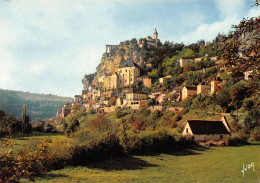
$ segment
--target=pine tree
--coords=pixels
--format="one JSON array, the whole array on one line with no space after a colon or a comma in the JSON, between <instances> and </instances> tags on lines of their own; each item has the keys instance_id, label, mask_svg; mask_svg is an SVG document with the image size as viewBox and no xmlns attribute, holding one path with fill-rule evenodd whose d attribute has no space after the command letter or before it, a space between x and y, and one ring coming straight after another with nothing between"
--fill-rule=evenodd
<instances>
[{"instance_id":1,"label":"pine tree","mask_svg":"<svg viewBox=\"0 0 260 183\"><path fill-rule=\"evenodd\" d=\"M24 104L22 110L22 116L23 124L27 123L26 122L26 104Z\"/></svg>"}]
</instances>

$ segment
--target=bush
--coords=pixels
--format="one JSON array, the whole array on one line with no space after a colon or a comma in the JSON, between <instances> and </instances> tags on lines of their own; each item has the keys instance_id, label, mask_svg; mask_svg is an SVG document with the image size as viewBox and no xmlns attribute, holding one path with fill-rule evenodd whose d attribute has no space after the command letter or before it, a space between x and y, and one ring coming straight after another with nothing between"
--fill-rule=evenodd
<instances>
[{"instance_id":1,"label":"bush","mask_svg":"<svg viewBox=\"0 0 260 183\"><path fill-rule=\"evenodd\" d=\"M91 141L86 144L82 145L78 145L73 147L70 149L71 157L71 161L73 165L84 165L88 163L106 160L111 158L123 156L124 154L123 148L118 138L115 134L105 134L105 135L100 138L101 139Z\"/></svg>"},{"instance_id":2,"label":"bush","mask_svg":"<svg viewBox=\"0 0 260 183\"><path fill-rule=\"evenodd\" d=\"M251 131L250 136L250 140L255 141L259 141L260 139L260 127L258 127L260 126L256 127Z\"/></svg>"},{"instance_id":3,"label":"bush","mask_svg":"<svg viewBox=\"0 0 260 183\"><path fill-rule=\"evenodd\" d=\"M25 154L21 154L16 157L11 153L12 149L11 150L12 143L6 142L5 143L1 142L0 157L0 176L1 182L19 182L20 178L29 178L33 181L32 176L36 175L45 174L48 169L48 165L47 164L49 159L49 155L47 151L47 144L46 140L42 140L38 145L36 151L31 151Z\"/></svg>"},{"instance_id":4,"label":"bush","mask_svg":"<svg viewBox=\"0 0 260 183\"><path fill-rule=\"evenodd\" d=\"M247 143L248 136L244 133L240 131L240 132L232 134L232 135L228 140L228 145L233 146L243 145Z\"/></svg>"},{"instance_id":5,"label":"bush","mask_svg":"<svg viewBox=\"0 0 260 183\"><path fill-rule=\"evenodd\" d=\"M134 146L130 151L135 154L142 154L156 152L169 152L173 150L174 148L175 140L173 136L169 134L166 130L159 130L155 131L145 131L140 134L136 140L136 141L134 144Z\"/></svg>"},{"instance_id":6,"label":"bush","mask_svg":"<svg viewBox=\"0 0 260 183\"><path fill-rule=\"evenodd\" d=\"M260 125L260 110L258 109L252 109L252 111L251 109L245 119L245 126L251 130L252 129Z\"/></svg>"},{"instance_id":7,"label":"bush","mask_svg":"<svg viewBox=\"0 0 260 183\"><path fill-rule=\"evenodd\" d=\"M114 112L115 116L118 118L124 117L123 116L124 114L121 108L119 107L117 107Z\"/></svg>"},{"instance_id":8,"label":"bush","mask_svg":"<svg viewBox=\"0 0 260 183\"><path fill-rule=\"evenodd\" d=\"M48 164L51 169L56 169L65 167L68 163L69 164L71 157L70 151L69 151L72 145L71 142L66 139L62 138L60 138L56 137L50 145L48 149L48 150L50 157Z\"/></svg>"},{"instance_id":9,"label":"bush","mask_svg":"<svg viewBox=\"0 0 260 183\"><path fill-rule=\"evenodd\" d=\"M245 99L243 103L244 108L249 111L251 108L252 110L253 105L254 107L254 102L252 100L246 99Z\"/></svg>"}]
</instances>

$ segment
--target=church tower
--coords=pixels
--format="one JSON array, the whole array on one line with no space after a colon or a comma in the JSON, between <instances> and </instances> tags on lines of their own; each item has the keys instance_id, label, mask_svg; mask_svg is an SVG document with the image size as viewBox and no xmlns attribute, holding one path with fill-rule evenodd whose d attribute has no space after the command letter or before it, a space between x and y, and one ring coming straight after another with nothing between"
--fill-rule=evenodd
<instances>
[{"instance_id":1,"label":"church tower","mask_svg":"<svg viewBox=\"0 0 260 183\"><path fill-rule=\"evenodd\" d=\"M153 39L158 39L158 34L156 29L156 27L153 35Z\"/></svg>"}]
</instances>

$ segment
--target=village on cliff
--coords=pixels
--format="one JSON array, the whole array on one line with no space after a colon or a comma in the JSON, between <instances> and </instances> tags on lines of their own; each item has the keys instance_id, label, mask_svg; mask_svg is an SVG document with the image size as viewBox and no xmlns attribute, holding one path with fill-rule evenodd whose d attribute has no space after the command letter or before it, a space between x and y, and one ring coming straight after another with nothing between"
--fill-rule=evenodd
<instances>
[{"instance_id":1,"label":"village on cliff","mask_svg":"<svg viewBox=\"0 0 260 183\"><path fill-rule=\"evenodd\" d=\"M143 68L147 68L151 67L151 64L146 62L145 59L147 52L144 47L156 49L160 43L160 42L156 28L152 37L148 36L144 39L140 39L136 44L137 48L128 52L122 52L127 46L124 41L117 45L106 45L106 51L103 55L101 63L96 69L100 71L93 74L85 75L82 80L83 86L82 95L74 95L74 102L65 104L62 108L58 110L56 117L59 118L64 118L78 108L92 109L98 112L104 113L113 112L118 107L125 109L137 110L142 107L146 107L152 111L157 110L161 111L166 108L171 111L181 111L183 107L172 107L164 106L164 103L167 101L172 103L185 100L202 93L212 95L220 91L225 83L217 75L209 82L202 82L194 86L183 85L175 87L172 91L158 89L151 93L144 93L142 88L151 88L153 83L152 79L142 73ZM192 62L199 63L205 58L201 57L192 59L182 58L178 59L176 63L176 67L183 67ZM244 67L244 79L249 80L254 70L250 67ZM159 84L163 84L173 76L168 75L153 82L158 82ZM205 55L209 60L214 62L217 69L220 61L215 57L209 57ZM118 59L118 56L121 51L121 58ZM201 72L205 72L206 69L202 69ZM224 67L219 69L224 71ZM175 97L169 97L170 95Z\"/></svg>"}]
</instances>

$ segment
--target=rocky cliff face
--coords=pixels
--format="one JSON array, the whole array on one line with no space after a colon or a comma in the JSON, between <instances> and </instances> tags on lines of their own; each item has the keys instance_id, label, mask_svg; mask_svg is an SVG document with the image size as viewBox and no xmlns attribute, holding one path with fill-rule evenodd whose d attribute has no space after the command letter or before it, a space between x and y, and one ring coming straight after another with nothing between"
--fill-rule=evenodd
<instances>
[{"instance_id":1,"label":"rocky cliff face","mask_svg":"<svg viewBox=\"0 0 260 183\"><path fill-rule=\"evenodd\" d=\"M85 75L85 76L82 81L84 86L84 89L88 87L90 85L96 85L98 81L98 78L117 71L117 69L124 61L129 59L134 61L136 63L142 67L143 67L145 62L144 62L146 54L146 51L142 48L140 48L138 43L136 42L130 43L132 42L127 41L126 42L122 42L116 48L110 49L109 53L105 52L102 56L100 64L98 65L96 69L96 73L92 75Z\"/></svg>"}]
</instances>

